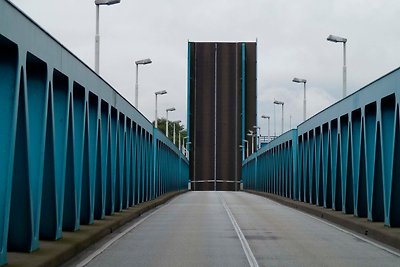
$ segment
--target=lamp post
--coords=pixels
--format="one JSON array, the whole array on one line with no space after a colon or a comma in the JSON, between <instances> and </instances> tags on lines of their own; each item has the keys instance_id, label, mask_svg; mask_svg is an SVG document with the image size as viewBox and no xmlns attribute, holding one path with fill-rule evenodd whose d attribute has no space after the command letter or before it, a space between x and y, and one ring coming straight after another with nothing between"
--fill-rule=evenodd
<instances>
[{"instance_id":1,"label":"lamp post","mask_svg":"<svg viewBox=\"0 0 400 267\"><path fill-rule=\"evenodd\" d=\"M306 119L306 84L307 80L305 79L295 78L294 77L292 81L296 83L303 83L304 85L304 92L303 109L303 121L307 120Z\"/></svg>"},{"instance_id":2,"label":"lamp post","mask_svg":"<svg viewBox=\"0 0 400 267\"><path fill-rule=\"evenodd\" d=\"M181 123L181 120L176 120L178 121L173 121L173 143L176 144L175 139L176 141L175 135L176 137L176 132L175 134L176 128L176 124L180 125L178 124Z\"/></svg>"},{"instance_id":3,"label":"lamp post","mask_svg":"<svg viewBox=\"0 0 400 267\"><path fill-rule=\"evenodd\" d=\"M179 132L179 136L178 141L179 145L178 146L180 152L181 150L181 133L185 131L184 130L180 130Z\"/></svg>"},{"instance_id":4,"label":"lamp post","mask_svg":"<svg viewBox=\"0 0 400 267\"><path fill-rule=\"evenodd\" d=\"M187 146L186 153L186 157L189 161L189 150L191 149L188 149L189 145L191 145L191 144L190 140L189 142L186 142L186 148Z\"/></svg>"},{"instance_id":5,"label":"lamp post","mask_svg":"<svg viewBox=\"0 0 400 267\"><path fill-rule=\"evenodd\" d=\"M282 135L284 131L284 103L283 101L279 101L275 100L274 103L274 104L278 105L282 105Z\"/></svg>"},{"instance_id":6,"label":"lamp post","mask_svg":"<svg viewBox=\"0 0 400 267\"><path fill-rule=\"evenodd\" d=\"M173 107L166 109L166 136L167 138L169 134L168 133L168 123L169 125L168 120L168 112L171 112L177 110Z\"/></svg>"},{"instance_id":7,"label":"lamp post","mask_svg":"<svg viewBox=\"0 0 400 267\"><path fill-rule=\"evenodd\" d=\"M261 118L266 119L268 119L268 131L267 140L271 139L270 138L270 116L264 115L262 115Z\"/></svg>"},{"instance_id":8,"label":"lamp post","mask_svg":"<svg viewBox=\"0 0 400 267\"><path fill-rule=\"evenodd\" d=\"M345 38L332 35L329 35L326 40L337 43L339 42L343 43L343 98L346 97L347 93L347 76L346 57L346 45L347 39Z\"/></svg>"},{"instance_id":9,"label":"lamp post","mask_svg":"<svg viewBox=\"0 0 400 267\"><path fill-rule=\"evenodd\" d=\"M259 149L260 143L260 136L259 138L261 130L259 126L253 126L254 130L255 128L255 133L254 133L256 137L256 144L255 146L257 151Z\"/></svg>"},{"instance_id":10,"label":"lamp post","mask_svg":"<svg viewBox=\"0 0 400 267\"><path fill-rule=\"evenodd\" d=\"M151 59L147 58L148 59L144 59L136 61L135 60L136 70L136 74L135 91L135 106L137 110L138 108L138 88L139 90L138 81L138 66L141 65L145 65L150 64L152 63Z\"/></svg>"},{"instance_id":11,"label":"lamp post","mask_svg":"<svg viewBox=\"0 0 400 267\"><path fill-rule=\"evenodd\" d=\"M120 3L120 0L95 0L96 10L96 26L95 45L95 72L100 75L99 68L100 46L100 42L99 25L99 6L102 5L111 5Z\"/></svg>"},{"instance_id":12,"label":"lamp post","mask_svg":"<svg viewBox=\"0 0 400 267\"><path fill-rule=\"evenodd\" d=\"M277 135L276 132L276 109L274 104L274 135L275 139ZM274 100L275 102L275 99Z\"/></svg>"},{"instance_id":13,"label":"lamp post","mask_svg":"<svg viewBox=\"0 0 400 267\"><path fill-rule=\"evenodd\" d=\"M182 151L185 156L187 155L185 143L185 139L186 139L189 137L187 136L183 138L183 144Z\"/></svg>"},{"instance_id":14,"label":"lamp post","mask_svg":"<svg viewBox=\"0 0 400 267\"><path fill-rule=\"evenodd\" d=\"M155 92L155 128L159 127L158 126L158 116L157 112L158 110L157 106L158 108L157 97L158 95L162 95L167 94L167 91L165 90L161 90L163 91L159 91Z\"/></svg>"},{"instance_id":15,"label":"lamp post","mask_svg":"<svg viewBox=\"0 0 400 267\"><path fill-rule=\"evenodd\" d=\"M244 139L243 142L246 143L246 159L249 155L249 145L248 140ZM244 152L243 150L243 152L243 160L245 155Z\"/></svg>"},{"instance_id":16,"label":"lamp post","mask_svg":"<svg viewBox=\"0 0 400 267\"><path fill-rule=\"evenodd\" d=\"M251 138L251 150L253 154L254 152L254 138L255 134L252 130L248 130L248 132L247 136L250 136Z\"/></svg>"}]
</instances>

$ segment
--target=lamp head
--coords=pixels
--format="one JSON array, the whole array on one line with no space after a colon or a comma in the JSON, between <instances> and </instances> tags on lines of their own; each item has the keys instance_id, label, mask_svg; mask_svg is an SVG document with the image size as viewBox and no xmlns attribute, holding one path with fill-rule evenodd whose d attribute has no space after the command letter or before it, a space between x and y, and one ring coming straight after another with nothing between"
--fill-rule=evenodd
<instances>
[{"instance_id":1,"label":"lamp head","mask_svg":"<svg viewBox=\"0 0 400 267\"><path fill-rule=\"evenodd\" d=\"M347 39L345 38L333 35L329 35L327 38L328 41L335 42L341 42L346 43L347 41Z\"/></svg>"},{"instance_id":2,"label":"lamp head","mask_svg":"<svg viewBox=\"0 0 400 267\"><path fill-rule=\"evenodd\" d=\"M120 0L95 0L95 5L111 5L120 3Z\"/></svg>"},{"instance_id":3,"label":"lamp head","mask_svg":"<svg viewBox=\"0 0 400 267\"><path fill-rule=\"evenodd\" d=\"M276 100L272 103L279 105L284 105L284 102Z\"/></svg>"},{"instance_id":4,"label":"lamp head","mask_svg":"<svg viewBox=\"0 0 400 267\"><path fill-rule=\"evenodd\" d=\"M301 83L305 83L308 81L306 79L294 78L293 78L292 82Z\"/></svg>"},{"instance_id":5,"label":"lamp head","mask_svg":"<svg viewBox=\"0 0 400 267\"><path fill-rule=\"evenodd\" d=\"M167 91L165 90L161 90L163 91L158 91L154 93L157 95L162 95L167 94Z\"/></svg>"},{"instance_id":6,"label":"lamp head","mask_svg":"<svg viewBox=\"0 0 400 267\"><path fill-rule=\"evenodd\" d=\"M173 111L177 110L173 107L171 108L166 109L167 112Z\"/></svg>"},{"instance_id":7,"label":"lamp head","mask_svg":"<svg viewBox=\"0 0 400 267\"><path fill-rule=\"evenodd\" d=\"M144 65L152 63L151 59L149 58L145 59L144 59L136 61L135 62L136 65Z\"/></svg>"}]
</instances>

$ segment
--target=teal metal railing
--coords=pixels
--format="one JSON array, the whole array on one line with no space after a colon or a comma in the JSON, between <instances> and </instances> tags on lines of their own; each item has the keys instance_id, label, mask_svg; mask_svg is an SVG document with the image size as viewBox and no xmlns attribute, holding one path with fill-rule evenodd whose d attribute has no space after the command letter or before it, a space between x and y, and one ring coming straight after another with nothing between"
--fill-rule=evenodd
<instances>
[{"instance_id":1,"label":"teal metal railing","mask_svg":"<svg viewBox=\"0 0 400 267\"><path fill-rule=\"evenodd\" d=\"M251 155L243 161L242 172L242 181L246 190L247 189L272 193L290 198L297 199L298 186L296 182L297 170L296 160L297 140L297 130L290 130L264 146L259 150Z\"/></svg>"},{"instance_id":2,"label":"teal metal railing","mask_svg":"<svg viewBox=\"0 0 400 267\"><path fill-rule=\"evenodd\" d=\"M319 113L298 126L296 130L285 133L252 155L243 162L242 179L244 184L244 188L277 194L297 200L329 208L360 217L366 217L371 221L382 221L385 225L393 227L400 226L400 167L398 163L400 159L400 121L399 110L400 88L400 69L396 69Z\"/></svg>"},{"instance_id":3,"label":"teal metal railing","mask_svg":"<svg viewBox=\"0 0 400 267\"><path fill-rule=\"evenodd\" d=\"M165 193L186 188L188 180L188 161L180 151L139 112L107 83L98 76L87 66L8 1L0 0L0 266L6 263L7 251L33 251L39 248L39 239L57 240L62 237L62 231L77 231L82 224L91 224L95 221L139 203L153 199Z\"/></svg>"}]
</instances>

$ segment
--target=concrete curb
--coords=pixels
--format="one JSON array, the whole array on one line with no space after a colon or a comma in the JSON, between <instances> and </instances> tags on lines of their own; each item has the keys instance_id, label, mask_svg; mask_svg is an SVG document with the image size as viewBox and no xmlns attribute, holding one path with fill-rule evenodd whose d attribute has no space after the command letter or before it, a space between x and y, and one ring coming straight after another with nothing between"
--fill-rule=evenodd
<instances>
[{"instance_id":1,"label":"concrete curb","mask_svg":"<svg viewBox=\"0 0 400 267\"><path fill-rule=\"evenodd\" d=\"M46 267L59 266L67 261L107 235L113 232L120 227L138 217L142 214L156 207L165 203L175 197L183 193L187 192L187 190L183 190L165 194L153 200L145 202L117 213L111 216L106 216L105 220L95 220L95 223L91 225L81 225L81 229L76 232L63 232L63 239L56 241L40 241L40 250L30 253L26 253L8 252L8 267L18 267L22 266L39 267Z\"/></svg>"},{"instance_id":2,"label":"concrete curb","mask_svg":"<svg viewBox=\"0 0 400 267\"><path fill-rule=\"evenodd\" d=\"M377 241L383 243L400 250L400 228L392 228L384 226L384 222L373 222L369 221L365 218L356 217L351 214L345 214L339 211L336 211L307 203L296 201L280 196L268 193L249 190L244 190L246 192L265 197L279 203L284 205L324 219L333 223L341 226L359 234L364 235Z\"/></svg>"}]
</instances>

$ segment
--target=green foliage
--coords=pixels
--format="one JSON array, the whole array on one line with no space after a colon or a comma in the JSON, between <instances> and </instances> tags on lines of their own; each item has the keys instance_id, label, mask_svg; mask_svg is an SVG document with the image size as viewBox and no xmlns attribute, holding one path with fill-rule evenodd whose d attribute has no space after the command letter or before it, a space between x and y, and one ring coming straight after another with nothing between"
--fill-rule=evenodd
<instances>
[{"instance_id":1,"label":"green foliage","mask_svg":"<svg viewBox=\"0 0 400 267\"><path fill-rule=\"evenodd\" d=\"M179 131L183 131L181 133L181 142L183 142L183 138L187 136L187 131L185 130L183 125L179 123L176 123L169 121L168 130L169 135L168 137L172 142L173 140L173 136L174 124L175 124L176 144L178 146ZM164 118L159 118L158 121L158 127L157 127L161 132L165 134L166 132L166 119ZM153 120L153 124L154 126L154 122Z\"/></svg>"}]
</instances>

